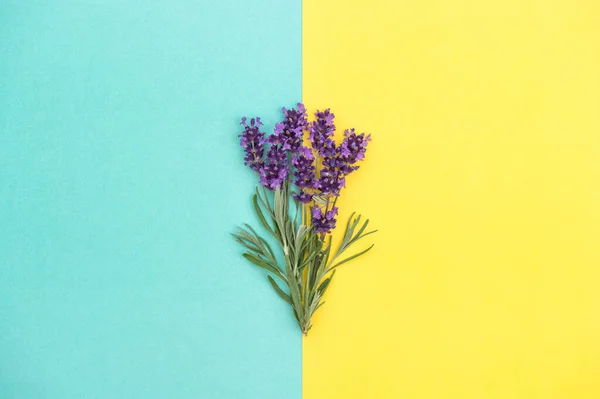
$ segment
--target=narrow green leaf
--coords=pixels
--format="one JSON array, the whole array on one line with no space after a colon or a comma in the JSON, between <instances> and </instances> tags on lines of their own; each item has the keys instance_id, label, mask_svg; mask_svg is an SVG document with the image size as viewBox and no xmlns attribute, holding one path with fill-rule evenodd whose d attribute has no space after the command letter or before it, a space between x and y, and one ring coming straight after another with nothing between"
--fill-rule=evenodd
<instances>
[{"instance_id":1,"label":"narrow green leaf","mask_svg":"<svg viewBox=\"0 0 600 399\"><path fill-rule=\"evenodd\" d=\"M350 237L353 229L352 228L351 226L353 218L355 214L355 212L353 212L349 218L345 228L344 239L341 241L345 241L346 236L347 237Z\"/></svg>"},{"instance_id":2,"label":"narrow green leaf","mask_svg":"<svg viewBox=\"0 0 600 399\"><path fill-rule=\"evenodd\" d=\"M371 245L371 246L364 250L341 261L336 264L328 269L328 271L330 271L339 266L356 258L364 254L373 248L374 244Z\"/></svg>"},{"instance_id":3,"label":"narrow green leaf","mask_svg":"<svg viewBox=\"0 0 600 399\"><path fill-rule=\"evenodd\" d=\"M259 242L254 235L250 231L246 230L242 227L239 227L239 231L235 234L237 234L243 239L248 242L254 243L254 244L258 245Z\"/></svg>"},{"instance_id":4,"label":"narrow green leaf","mask_svg":"<svg viewBox=\"0 0 600 399\"><path fill-rule=\"evenodd\" d=\"M304 261L300 266L300 268L303 268L310 263L318 256L321 251L321 249L319 248L310 252L309 254Z\"/></svg>"},{"instance_id":5,"label":"narrow green leaf","mask_svg":"<svg viewBox=\"0 0 600 399\"><path fill-rule=\"evenodd\" d=\"M281 271L280 271L268 262L265 260L251 253L247 252L241 255L255 265L264 269L268 271L281 278L283 278Z\"/></svg>"},{"instance_id":6,"label":"narrow green leaf","mask_svg":"<svg viewBox=\"0 0 600 399\"><path fill-rule=\"evenodd\" d=\"M366 228L369 222L369 220L368 218L359 230L355 236L356 237L360 237L363 232Z\"/></svg>"},{"instance_id":7,"label":"narrow green leaf","mask_svg":"<svg viewBox=\"0 0 600 399\"><path fill-rule=\"evenodd\" d=\"M265 197L263 198L259 191L258 187L257 187L255 193L256 191L257 198L262 206L262 207L266 209L270 216L273 217L273 211L270 205L268 198L267 193L264 187L261 188L263 188L263 192Z\"/></svg>"},{"instance_id":8,"label":"narrow green leaf","mask_svg":"<svg viewBox=\"0 0 600 399\"><path fill-rule=\"evenodd\" d=\"M298 201L294 198L294 200L296 208L294 219L293 218L294 225L297 225L297 221L299 214L300 206L300 202Z\"/></svg>"},{"instance_id":9,"label":"narrow green leaf","mask_svg":"<svg viewBox=\"0 0 600 399\"><path fill-rule=\"evenodd\" d=\"M279 286L271 276L267 275L267 277L272 286L280 298L287 302L288 304L292 305L292 301L290 296L285 293Z\"/></svg>"},{"instance_id":10,"label":"narrow green leaf","mask_svg":"<svg viewBox=\"0 0 600 399\"><path fill-rule=\"evenodd\" d=\"M314 202L322 206L326 205L327 201L326 198L323 197L318 195L314 195L313 198Z\"/></svg>"},{"instance_id":11,"label":"narrow green leaf","mask_svg":"<svg viewBox=\"0 0 600 399\"><path fill-rule=\"evenodd\" d=\"M367 236L377 232L379 230L373 230L366 233L361 236L358 236L354 239L349 242L349 244L352 244Z\"/></svg>"},{"instance_id":12,"label":"narrow green leaf","mask_svg":"<svg viewBox=\"0 0 600 399\"><path fill-rule=\"evenodd\" d=\"M312 303L318 295L318 290L317 292L318 285L322 278L327 274L327 270L326 266L328 263L329 254L331 249L331 237L330 235L329 243L327 247L323 250L317 258L315 258L314 267L310 270L311 272L307 277L307 289L309 289L309 301Z\"/></svg>"},{"instance_id":13,"label":"narrow green leaf","mask_svg":"<svg viewBox=\"0 0 600 399\"><path fill-rule=\"evenodd\" d=\"M333 278L335 274L335 269L334 271L330 277L326 278L320 285L317 290L318 290L320 296L323 297Z\"/></svg>"},{"instance_id":14,"label":"narrow green leaf","mask_svg":"<svg viewBox=\"0 0 600 399\"><path fill-rule=\"evenodd\" d=\"M295 247L299 249L301 248L303 240L308 229L307 229L305 225L300 225L297 229L295 236Z\"/></svg>"},{"instance_id":15,"label":"narrow green leaf","mask_svg":"<svg viewBox=\"0 0 600 399\"><path fill-rule=\"evenodd\" d=\"M236 241L246 248L257 253L261 253L261 250L252 244L250 243L245 242L239 239L236 239Z\"/></svg>"},{"instance_id":16,"label":"narrow green leaf","mask_svg":"<svg viewBox=\"0 0 600 399\"><path fill-rule=\"evenodd\" d=\"M261 248L260 242L258 243L254 240L253 239L249 239L243 235L241 234L232 233L232 236L234 236L237 242L238 242L245 247L250 249L258 253L262 253L263 252Z\"/></svg>"},{"instance_id":17,"label":"narrow green leaf","mask_svg":"<svg viewBox=\"0 0 600 399\"><path fill-rule=\"evenodd\" d=\"M295 308L292 306L293 313L295 318L297 321L300 328L301 330L302 328L302 323L297 313Z\"/></svg>"},{"instance_id":18,"label":"narrow green leaf","mask_svg":"<svg viewBox=\"0 0 600 399\"><path fill-rule=\"evenodd\" d=\"M258 195L254 193L253 198L253 205L256 213L262 225L272 234L274 234L273 230L267 221L259 205L258 200Z\"/></svg>"},{"instance_id":19,"label":"narrow green leaf","mask_svg":"<svg viewBox=\"0 0 600 399\"><path fill-rule=\"evenodd\" d=\"M256 238L260 238L260 235L248 224L246 223L244 224L248 230L249 231L250 231L252 235Z\"/></svg>"},{"instance_id":20,"label":"narrow green leaf","mask_svg":"<svg viewBox=\"0 0 600 399\"><path fill-rule=\"evenodd\" d=\"M273 251L271 247L265 239L259 238L264 247L268 252L270 256L271 260L273 260L275 263L275 256Z\"/></svg>"},{"instance_id":21,"label":"narrow green leaf","mask_svg":"<svg viewBox=\"0 0 600 399\"><path fill-rule=\"evenodd\" d=\"M286 273L288 277L288 286L290 289L290 296L292 300L292 305L296 312L299 320L304 319L304 311L302 307L302 303L300 293L298 281L295 281L297 278L289 261L286 261Z\"/></svg>"}]
</instances>

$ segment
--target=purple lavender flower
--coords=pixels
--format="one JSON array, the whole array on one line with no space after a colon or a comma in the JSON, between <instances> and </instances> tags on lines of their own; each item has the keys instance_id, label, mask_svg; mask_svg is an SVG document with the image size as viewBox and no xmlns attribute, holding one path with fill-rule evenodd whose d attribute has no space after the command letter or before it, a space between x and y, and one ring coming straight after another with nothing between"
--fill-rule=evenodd
<instances>
[{"instance_id":1,"label":"purple lavender flower","mask_svg":"<svg viewBox=\"0 0 600 399\"><path fill-rule=\"evenodd\" d=\"M241 124L244 128L244 132L238 136L240 138L240 143L245 152L244 163L253 170L258 172L264 163L263 160L265 137L265 133L260 131L260 127L262 123L259 117L250 119L250 125L247 124L247 118L242 116Z\"/></svg>"},{"instance_id":2,"label":"purple lavender flower","mask_svg":"<svg viewBox=\"0 0 600 399\"><path fill-rule=\"evenodd\" d=\"M324 213L322 209L319 206L315 205L311 208L312 214L312 223L315 229L315 233L323 233L327 234L331 232L331 230L335 228L336 222L336 217L338 213L338 207L333 206L331 210Z\"/></svg>"},{"instance_id":3,"label":"purple lavender flower","mask_svg":"<svg viewBox=\"0 0 600 399\"><path fill-rule=\"evenodd\" d=\"M294 168L293 177L294 175L293 183L300 189L300 193L293 193L294 198L303 203L311 202L312 196L306 189L312 189L316 186L317 182L315 174L314 157L313 153L308 147L300 146L292 159L292 165Z\"/></svg>"},{"instance_id":4,"label":"purple lavender flower","mask_svg":"<svg viewBox=\"0 0 600 399\"><path fill-rule=\"evenodd\" d=\"M298 193L293 193L292 196L300 202L305 204L313 200L313 195L305 190L302 190Z\"/></svg>"},{"instance_id":5,"label":"purple lavender flower","mask_svg":"<svg viewBox=\"0 0 600 399\"><path fill-rule=\"evenodd\" d=\"M285 119L276 125L273 134L265 138L265 133L260 131L261 118L251 119L249 126L246 122L246 118L241 118L245 131L240 135L245 154L244 163L260 174L260 184L272 190L282 185L291 172L293 176L293 183L299 188L299 192L292 195L301 202L306 203L312 201L312 190L318 189L322 195L327 197L338 196L345 185L345 176L359 168L356 163L364 159L367 145L371 137L362 133L358 136L354 129L345 130L343 142L337 147L333 138L335 130L334 115L329 109L315 112L316 120L310 123L307 122L306 110L303 104L298 103L296 108L282 109ZM319 178L316 177L315 157L310 149L302 145L303 131L309 127L311 145L322 158L322 167ZM291 153L293 172L289 170L288 160ZM269 144L265 159L264 159L265 144Z\"/></svg>"},{"instance_id":6,"label":"purple lavender flower","mask_svg":"<svg viewBox=\"0 0 600 399\"><path fill-rule=\"evenodd\" d=\"M344 139L340 146L340 151L339 156L341 160L349 166L354 164L359 161L363 160L365 155L367 144L371 139L370 135L365 136L364 132L357 136L354 128L350 129L346 129L344 133L345 138ZM352 170L358 169L357 165Z\"/></svg>"},{"instance_id":7,"label":"purple lavender flower","mask_svg":"<svg viewBox=\"0 0 600 399\"><path fill-rule=\"evenodd\" d=\"M306 109L302 103L297 103L297 108L286 109L285 106L282 110L285 118L279 128L285 142L286 141L292 151L296 150L302 145L303 133L308 126Z\"/></svg>"},{"instance_id":8,"label":"purple lavender flower","mask_svg":"<svg viewBox=\"0 0 600 399\"><path fill-rule=\"evenodd\" d=\"M274 133L268 136L266 140L269 144L274 145L280 146L284 150L290 150L291 147L287 138L284 133L284 123L279 123L275 125Z\"/></svg>"},{"instance_id":9,"label":"purple lavender flower","mask_svg":"<svg viewBox=\"0 0 600 399\"><path fill-rule=\"evenodd\" d=\"M321 155L328 156L334 155L330 152L335 149L335 144L331 138L334 134L335 130L334 119L334 114L330 112L330 108L322 112L320 111L314 112L317 119L309 124L309 129L310 133L309 137L313 148Z\"/></svg>"},{"instance_id":10,"label":"purple lavender flower","mask_svg":"<svg viewBox=\"0 0 600 399\"><path fill-rule=\"evenodd\" d=\"M318 150L319 154L323 156L325 158L331 158L335 156L337 152L337 148L334 140L330 138L326 138L322 141L320 149Z\"/></svg>"},{"instance_id":11,"label":"purple lavender flower","mask_svg":"<svg viewBox=\"0 0 600 399\"><path fill-rule=\"evenodd\" d=\"M364 132L359 135L355 134L355 129L345 130L345 137L342 143L334 151L334 155L329 155L324 158L323 162L323 166L330 169L330 174L334 174L334 171L338 171L341 177L346 176L360 167L356 165L357 162L363 160L367 145L370 140L370 135L365 136Z\"/></svg>"},{"instance_id":12,"label":"purple lavender flower","mask_svg":"<svg viewBox=\"0 0 600 399\"><path fill-rule=\"evenodd\" d=\"M316 185L316 186L320 191L322 195L327 196L339 196L341 190L345 185L345 179L342 173L338 169L330 167L324 167L320 173L320 177Z\"/></svg>"},{"instance_id":13,"label":"purple lavender flower","mask_svg":"<svg viewBox=\"0 0 600 399\"><path fill-rule=\"evenodd\" d=\"M271 190L275 190L276 188L281 186L288 176L287 161L287 152L283 145L276 144L272 144L266 154L266 161L259 171L260 177L260 184Z\"/></svg>"},{"instance_id":14,"label":"purple lavender flower","mask_svg":"<svg viewBox=\"0 0 600 399\"><path fill-rule=\"evenodd\" d=\"M315 177L314 155L308 147L301 146L294 155L292 160L292 164L295 169L293 182L299 189L313 188L316 182Z\"/></svg>"},{"instance_id":15,"label":"purple lavender flower","mask_svg":"<svg viewBox=\"0 0 600 399\"><path fill-rule=\"evenodd\" d=\"M340 176L346 176L360 167L355 166L351 163L346 154L345 148L341 145L335 149L335 155L324 158L323 162L323 166L339 172Z\"/></svg>"},{"instance_id":16,"label":"purple lavender flower","mask_svg":"<svg viewBox=\"0 0 600 399\"><path fill-rule=\"evenodd\" d=\"M333 169L340 169L344 166L346 162L342 159L341 154L341 147L334 147L331 151L323 160L323 166Z\"/></svg>"}]
</instances>

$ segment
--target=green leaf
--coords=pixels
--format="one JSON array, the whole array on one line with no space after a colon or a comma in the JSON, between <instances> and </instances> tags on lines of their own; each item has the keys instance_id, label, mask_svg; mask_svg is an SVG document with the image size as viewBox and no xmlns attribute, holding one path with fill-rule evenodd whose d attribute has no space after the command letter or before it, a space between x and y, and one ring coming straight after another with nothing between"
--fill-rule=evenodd
<instances>
[{"instance_id":1,"label":"green leaf","mask_svg":"<svg viewBox=\"0 0 600 399\"><path fill-rule=\"evenodd\" d=\"M258 239L261 236L248 224L246 223L244 224L248 230L249 231L250 231L254 238Z\"/></svg>"},{"instance_id":2,"label":"green leaf","mask_svg":"<svg viewBox=\"0 0 600 399\"><path fill-rule=\"evenodd\" d=\"M299 214L300 206L300 202L298 201L294 198L294 202L296 207L295 215L293 221L294 226L298 225L297 224L297 220L300 213Z\"/></svg>"},{"instance_id":3,"label":"green leaf","mask_svg":"<svg viewBox=\"0 0 600 399\"><path fill-rule=\"evenodd\" d=\"M327 204L327 200L325 197L317 195L314 195L313 198L316 204L323 206Z\"/></svg>"},{"instance_id":4,"label":"green leaf","mask_svg":"<svg viewBox=\"0 0 600 399\"><path fill-rule=\"evenodd\" d=\"M245 253L241 255L255 265L264 269L268 271L281 278L283 278L281 271L276 268L271 264L265 260L256 255L253 254L249 252Z\"/></svg>"},{"instance_id":5,"label":"green leaf","mask_svg":"<svg viewBox=\"0 0 600 399\"><path fill-rule=\"evenodd\" d=\"M374 244L371 245L371 246L364 250L339 262L333 266L328 269L328 271L330 271L339 266L356 258L364 254L373 248Z\"/></svg>"},{"instance_id":6,"label":"green leaf","mask_svg":"<svg viewBox=\"0 0 600 399\"><path fill-rule=\"evenodd\" d=\"M280 298L287 302L288 304L292 305L292 301L290 296L288 295L282 290L271 276L267 275L267 277L272 286Z\"/></svg>"},{"instance_id":7,"label":"green leaf","mask_svg":"<svg viewBox=\"0 0 600 399\"><path fill-rule=\"evenodd\" d=\"M275 259L275 256L273 251L271 247L265 239L259 238L264 247L268 252L270 256L270 260L274 261L273 262L273 263L277 263ZM266 258L267 257L266 255L268 254L265 254Z\"/></svg>"},{"instance_id":8,"label":"green leaf","mask_svg":"<svg viewBox=\"0 0 600 399\"><path fill-rule=\"evenodd\" d=\"M277 266L277 262L274 255L273 251L267 241L257 234L255 230L250 226L246 224L247 231L240 227L239 232L231 234L236 237L236 241L237 241L248 249L268 259L273 265Z\"/></svg>"},{"instance_id":9,"label":"green leaf","mask_svg":"<svg viewBox=\"0 0 600 399\"><path fill-rule=\"evenodd\" d=\"M328 271L326 267L328 263L329 254L331 249L331 236L329 236L329 243L325 249L320 252L319 256L315 258L315 261L309 269L309 273L307 273L307 288L309 291L309 302L313 302L318 294L317 289L320 282L322 278L326 275Z\"/></svg>"},{"instance_id":10,"label":"green leaf","mask_svg":"<svg viewBox=\"0 0 600 399\"><path fill-rule=\"evenodd\" d=\"M258 200L258 195L254 193L253 198L253 205L256 213L262 225L272 234L274 234L274 232L272 228L267 221L259 205Z\"/></svg>"},{"instance_id":11,"label":"green leaf","mask_svg":"<svg viewBox=\"0 0 600 399\"><path fill-rule=\"evenodd\" d=\"M317 290L319 292L319 296L323 297L323 296L325 292L329 286L335 274L335 271L334 271L331 276L325 279L320 285Z\"/></svg>"},{"instance_id":12,"label":"green leaf","mask_svg":"<svg viewBox=\"0 0 600 399\"><path fill-rule=\"evenodd\" d=\"M369 219L367 219L358 232L355 236L356 237L360 237L363 232L366 228L369 222Z\"/></svg>"},{"instance_id":13,"label":"green leaf","mask_svg":"<svg viewBox=\"0 0 600 399\"><path fill-rule=\"evenodd\" d=\"M284 206L284 201L282 198L282 193L281 188L277 187L274 192L274 217L279 229L281 233L285 236L286 232Z\"/></svg>"},{"instance_id":14,"label":"green leaf","mask_svg":"<svg viewBox=\"0 0 600 399\"><path fill-rule=\"evenodd\" d=\"M304 261L300 266L300 268L303 268L311 262L318 256L321 251L322 244L320 244L317 248L310 252L309 254Z\"/></svg>"},{"instance_id":15,"label":"green leaf","mask_svg":"<svg viewBox=\"0 0 600 399\"><path fill-rule=\"evenodd\" d=\"M345 233L345 237L347 236L348 238L352 236L353 231L356 225L356 220L353 221L354 216L356 213L357 212L353 212L349 218L346 226ZM357 218L360 218L360 214L359 217Z\"/></svg>"},{"instance_id":16,"label":"green leaf","mask_svg":"<svg viewBox=\"0 0 600 399\"><path fill-rule=\"evenodd\" d=\"M239 231L236 234L242 239L247 242L253 243L254 244L258 246L260 246L259 242L253 234L249 231L244 229L243 227L239 227Z\"/></svg>"},{"instance_id":17,"label":"green leaf","mask_svg":"<svg viewBox=\"0 0 600 399\"><path fill-rule=\"evenodd\" d=\"M236 241L242 245L246 248L250 250L255 252L259 253L263 252L259 248L252 243L250 243L244 240L239 237L236 237Z\"/></svg>"},{"instance_id":18,"label":"green leaf","mask_svg":"<svg viewBox=\"0 0 600 399\"><path fill-rule=\"evenodd\" d=\"M271 217L273 217L273 211L270 205L268 198L266 189L263 186L263 193L265 197L263 198L259 191L258 187L257 187L255 192L257 196L258 201L259 201L263 208L265 208Z\"/></svg>"},{"instance_id":19,"label":"green leaf","mask_svg":"<svg viewBox=\"0 0 600 399\"><path fill-rule=\"evenodd\" d=\"M292 308L294 316L298 323L298 327L299 326L301 330L302 328L302 323L293 305Z\"/></svg>"},{"instance_id":20,"label":"green leaf","mask_svg":"<svg viewBox=\"0 0 600 399\"><path fill-rule=\"evenodd\" d=\"M355 239L350 242L353 243L369 235L377 232L379 230L373 230L371 231L370 231Z\"/></svg>"},{"instance_id":21,"label":"green leaf","mask_svg":"<svg viewBox=\"0 0 600 399\"><path fill-rule=\"evenodd\" d=\"M293 269L288 260L286 263L286 273L289 279L288 282L288 286L290 289L290 296L292 300L292 305L297 315L298 320L304 319L304 311L302 307L302 303L301 299L300 292L297 281L295 281L296 277L294 273Z\"/></svg>"},{"instance_id":22,"label":"green leaf","mask_svg":"<svg viewBox=\"0 0 600 399\"><path fill-rule=\"evenodd\" d=\"M355 214L354 211L349 218L347 223L342 241L340 245L333 256L331 262L335 261L339 255L345 251L348 245L348 244L352 237L355 226L356 228L356 223L360 218L360 214L357 220L352 221Z\"/></svg>"}]
</instances>

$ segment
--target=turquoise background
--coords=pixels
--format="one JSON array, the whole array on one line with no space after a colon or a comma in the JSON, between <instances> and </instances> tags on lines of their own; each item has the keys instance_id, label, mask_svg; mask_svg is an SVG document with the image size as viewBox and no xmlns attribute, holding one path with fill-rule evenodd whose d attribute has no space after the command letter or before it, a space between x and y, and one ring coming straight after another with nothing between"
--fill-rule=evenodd
<instances>
[{"instance_id":1,"label":"turquoise background","mask_svg":"<svg viewBox=\"0 0 600 399\"><path fill-rule=\"evenodd\" d=\"M240 115L261 115L273 125L282 105L290 106L301 98L301 2L264 0L160 1L0 1L0 399L137 398L301 398L301 338L288 307L273 293L262 271L245 262L230 234L239 223L254 222L249 198L257 180L243 165L238 139Z\"/></svg>"}]
</instances>

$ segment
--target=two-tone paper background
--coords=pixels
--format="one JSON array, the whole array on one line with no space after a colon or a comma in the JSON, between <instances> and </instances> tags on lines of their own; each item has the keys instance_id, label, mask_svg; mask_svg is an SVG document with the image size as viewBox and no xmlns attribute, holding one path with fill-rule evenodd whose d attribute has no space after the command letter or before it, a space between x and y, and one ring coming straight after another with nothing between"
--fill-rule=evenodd
<instances>
[{"instance_id":1,"label":"two-tone paper background","mask_svg":"<svg viewBox=\"0 0 600 399\"><path fill-rule=\"evenodd\" d=\"M0 0L0 399L129 398L358 399L379 398L442 399L591 399L600 397L600 6L592 1L481 0L427 1L164 1L18 1ZM288 308L272 291L262 272L245 262L229 233L241 222L255 222L249 199L257 178L243 166L238 140L240 115L261 115L270 129L280 116L279 108L303 100L310 111L331 106L340 128L353 127L373 135L364 165L350 179L339 203L342 221L355 209L368 217L379 230L372 253L340 269L308 338L301 339Z\"/></svg>"}]
</instances>

